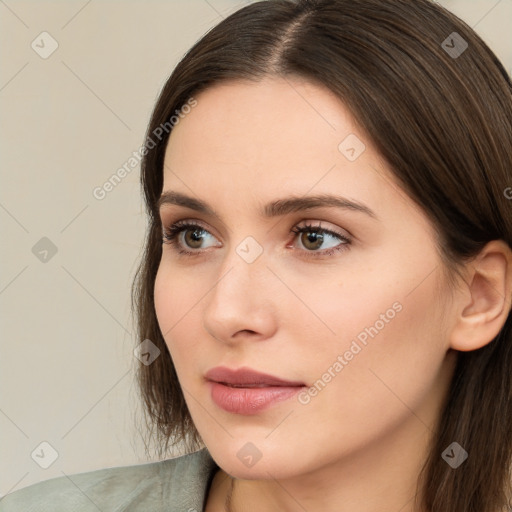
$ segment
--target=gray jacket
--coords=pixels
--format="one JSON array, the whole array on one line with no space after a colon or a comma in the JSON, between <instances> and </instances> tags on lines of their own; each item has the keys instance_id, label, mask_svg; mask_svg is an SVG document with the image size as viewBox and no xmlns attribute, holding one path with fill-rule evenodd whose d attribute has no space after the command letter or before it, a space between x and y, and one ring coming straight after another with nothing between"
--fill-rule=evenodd
<instances>
[{"instance_id":1,"label":"gray jacket","mask_svg":"<svg viewBox=\"0 0 512 512\"><path fill-rule=\"evenodd\" d=\"M218 467L205 447L196 452L172 459L144 464L101 469L67 476L58 477L34 484L8 494L0 499L0 512L165 512L203 512L210 484Z\"/></svg>"}]
</instances>

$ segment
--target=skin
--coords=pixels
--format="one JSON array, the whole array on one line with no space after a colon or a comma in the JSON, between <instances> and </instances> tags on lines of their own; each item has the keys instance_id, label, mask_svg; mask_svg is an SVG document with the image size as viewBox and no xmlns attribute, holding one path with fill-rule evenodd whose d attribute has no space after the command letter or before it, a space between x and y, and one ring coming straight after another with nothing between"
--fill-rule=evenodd
<instances>
[{"instance_id":1,"label":"skin","mask_svg":"<svg viewBox=\"0 0 512 512\"><path fill-rule=\"evenodd\" d=\"M230 82L217 85L197 95L198 105L173 129L166 152L163 191L175 190L207 202L220 215L220 219L181 206L166 204L160 208L164 227L178 220L198 221L207 232L194 246L190 229L181 240L183 248L201 253L192 257L179 255L174 246L165 242L155 285L155 303L158 320L174 362L192 418L204 442L221 470L216 474L208 498L206 512L223 511L232 476L236 481L231 510L236 511L413 512L417 478L428 451L428 444L455 367L458 350L472 350L490 341L505 320L507 304L472 297L470 288L453 289L445 279L430 220L397 185L389 168L339 99L322 87L300 80L268 78L259 83ZM204 374L214 366L248 367L289 380L299 380L311 387L348 350L357 335L373 324L398 301L402 308L339 372L307 405L292 397L250 417L225 412L212 401ZM259 215L261 206L280 197L333 193L365 204L375 212L377 219L359 211L325 206L268 219ZM510 295L511 258L491 251L481 282L494 275L494 288ZM309 223L352 237L345 250L327 256L320 253L341 243L336 237L325 235L323 243L308 243L307 235L290 233L291 228ZM337 146L350 134L355 134L367 147L354 162L349 161ZM235 248L249 235L264 249L261 255L250 264L238 255ZM248 468L236 454L249 441L262 453L260 461ZM464 347L470 317L474 333L477 314L490 307L497 314L484 316L482 332ZM474 265L468 276L469 284L477 278Z\"/></svg>"}]
</instances>

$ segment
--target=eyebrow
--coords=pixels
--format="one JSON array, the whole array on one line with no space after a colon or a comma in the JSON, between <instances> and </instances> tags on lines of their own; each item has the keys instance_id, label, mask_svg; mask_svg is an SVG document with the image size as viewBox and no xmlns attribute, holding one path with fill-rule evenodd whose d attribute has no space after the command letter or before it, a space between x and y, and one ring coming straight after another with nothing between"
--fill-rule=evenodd
<instances>
[{"instance_id":1,"label":"eyebrow","mask_svg":"<svg viewBox=\"0 0 512 512\"><path fill-rule=\"evenodd\" d=\"M264 206L262 210L262 216L269 218L285 215L291 213L315 208L330 207L335 207L364 213L373 218L378 219L377 215L367 206L359 202L342 197L328 194L321 194L319 195L296 197L289 197L272 201ZM156 204L157 209L160 210L163 205L171 204L186 207L216 218L220 218L219 214L209 205L203 201L175 191L166 191L161 195Z\"/></svg>"}]
</instances>

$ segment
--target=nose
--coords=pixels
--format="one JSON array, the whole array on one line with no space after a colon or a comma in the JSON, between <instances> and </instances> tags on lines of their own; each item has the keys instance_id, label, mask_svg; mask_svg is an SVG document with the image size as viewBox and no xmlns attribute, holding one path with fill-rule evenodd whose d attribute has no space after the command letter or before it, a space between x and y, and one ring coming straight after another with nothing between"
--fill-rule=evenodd
<instances>
[{"instance_id":1,"label":"nose","mask_svg":"<svg viewBox=\"0 0 512 512\"><path fill-rule=\"evenodd\" d=\"M272 337L277 325L276 317L278 309L273 300L276 296L272 289L276 285L275 278L266 265L266 260L262 254L255 262L247 263L233 249L231 254L227 257L215 283L205 299L206 305L203 314L204 327L209 334L218 340L228 344L236 343L243 339L262 340Z\"/></svg>"}]
</instances>

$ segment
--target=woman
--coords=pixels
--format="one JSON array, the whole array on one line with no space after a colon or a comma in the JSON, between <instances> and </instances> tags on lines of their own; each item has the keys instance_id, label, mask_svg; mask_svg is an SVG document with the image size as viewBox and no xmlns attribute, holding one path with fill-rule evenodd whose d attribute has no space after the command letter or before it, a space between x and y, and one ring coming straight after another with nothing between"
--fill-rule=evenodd
<instances>
[{"instance_id":1,"label":"woman","mask_svg":"<svg viewBox=\"0 0 512 512\"><path fill-rule=\"evenodd\" d=\"M164 454L169 443L185 442L191 454L160 462L75 475L72 485L64 476L23 489L0 501L0 510L25 510L35 500L40 510L103 510L306 511L499 512L510 510L512 393L511 378L512 212L512 87L506 72L492 52L466 24L433 2L397 0L268 0L240 9L209 32L183 57L163 89L149 124L141 176L150 221L145 254L134 288L135 304L147 360L138 371L143 400Z\"/></svg>"}]
</instances>

